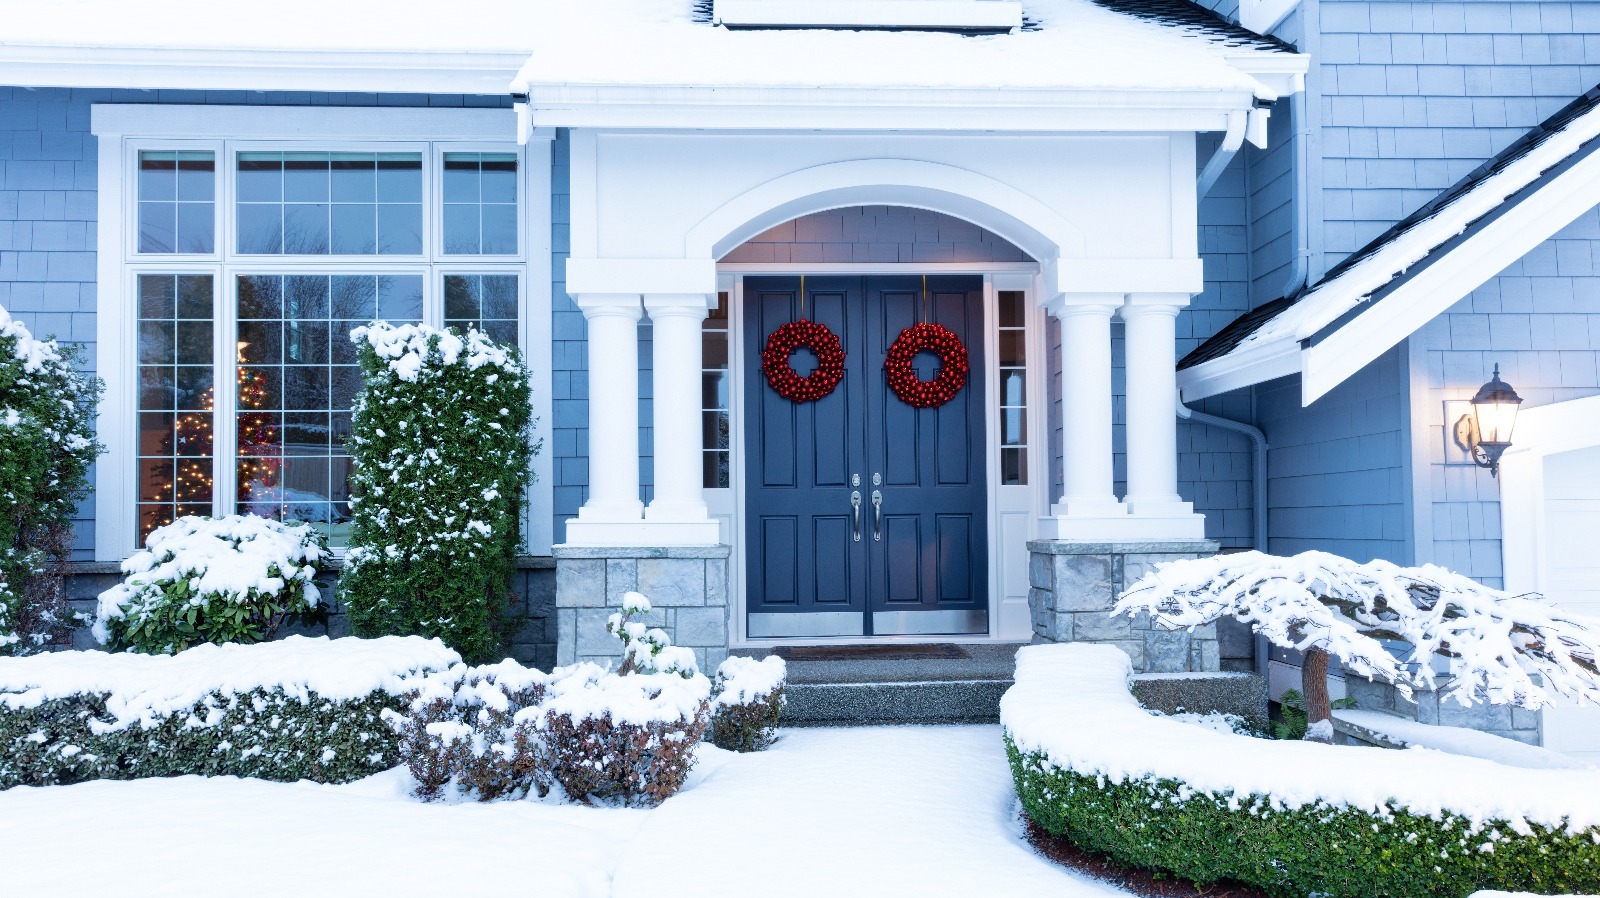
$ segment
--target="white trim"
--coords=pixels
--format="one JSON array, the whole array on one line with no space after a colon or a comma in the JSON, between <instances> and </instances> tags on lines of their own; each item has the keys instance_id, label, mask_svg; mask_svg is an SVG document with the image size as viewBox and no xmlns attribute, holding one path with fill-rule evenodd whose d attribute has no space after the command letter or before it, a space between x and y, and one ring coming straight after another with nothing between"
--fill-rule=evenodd
<instances>
[{"instance_id":1,"label":"white trim","mask_svg":"<svg viewBox=\"0 0 1600 898\"><path fill-rule=\"evenodd\" d=\"M521 241L526 253L522 311L524 357L530 365L535 439L543 442L539 453L534 456L526 536L527 552L536 555L550 555L553 538L553 489L554 483L552 310L553 306L552 209L552 140L545 139L528 142L522 160L525 210L523 216L525 235Z\"/></svg>"},{"instance_id":2,"label":"white trim","mask_svg":"<svg viewBox=\"0 0 1600 898\"><path fill-rule=\"evenodd\" d=\"M1177 381L1182 401L1189 402L1285 376L1299 373L1301 361L1297 345L1291 341L1274 343L1248 343L1225 355L1177 372Z\"/></svg>"},{"instance_id":3,"label":"white trim","mask_svg":"<svg viewBox=\"0 0 1600 898\"><path fill-rule=\"evenodd\" d=\"M107 451L95 464L95 534L94 557L96 561L121 561L130 549L129 536L136 532L136 411L137 403L136 378L125 375L135 369L136 357L132 350L137 317L132 292L123 270L126 215L123 208L125 161L119 137L103 136L98 140L96 372L106 386L96 421L97 436Z\"/></svg>"},{"instance_id":4,"label":"white trim","mask_svg":"<svg viewBox=\"0 0 1600 898\"><path fill-rule=\"evenodd\" d=\"M1511 446L1500 459L1499 477L1504 585L1509 592L1541 591L1546 578L1548 560L1542 554L1546 544L1544 512L1546 494L1544 478L1545 458L1549 455L1600 445L1600 394L1523 410L1518 416Z\"/></svg>"},{"instance_id":5,"label":"white trim","mask_svg":"<svg viewBox=\"0 0 1600 898\"><path fill-rule=\"evenodd\" d=\"M20 45L0 45L0 82L23 87L52 87L160 89L406 93L505 95L509 84L528 57L524 52L355 51L99 47Z\"/></svg>"},{"instance_id":6,"label":"white trim","mask_svg":"<svg viewBox=\"0 0 1600 898\"><path fill-rule=\"evenodd\" d=\"M918 0L914 3L903 0L715 0L713 7L713 24L740 26L919 28L1010 30L1022 27L1022 5L1018 0Z\"/></svg>"},{"instance_id":7,"label":"white trim","mask_svg":"<svg viewBox=\"0 0 1600 898\"><path fill-rule=\"evenodd\" d=\"M516 144L516 113L510 108L479 109L414 107L338 107L142 104L95 104L91 105L91 132L99 136L146 137L164 140L193 139L272 142L276 144L310 141L374 142L425 141L511 145Z\"/></svg>"},{"instance_id":8,"label":"white trim","mask_svg":"<svg viewBox=\"0 0 1600 898\"><path fill-rule=\"evenodd\" d=\"M1000 630L1007 620L1027 622L1026 615L1006 614L1002 528L1008 511L1015 515L1015 497L1002 502L1002 489L1026 495L1029 507L1021 516L1025 540L1037 538L1040 518L1049 501L1048 400L1048 345L1045 312L1037 302L1039 264L1031 263L731 263L718 266L720 287L730 293L729 322L730 432L735 434L730 451L730 490L706 490L710 516L725 523L724 536L731 548L728 566L728 588L733 617L729 627L730 648L794 645L795 639L749 638L746 594L745 481L744 423L745 393L751 383L745 364L743 310L744 280L747 275L960 273L984 276L984 335L986 354L985 467L989 549L989 633L959 637L964 642L1013 642L1029 638L1027 632ZM999 487L998 318L998 290L1023 290L1028 324L1028 485ZM953 637L945 636L807 637L806 641L841 645L949 641Z\"/></svg>"}]
</instances>

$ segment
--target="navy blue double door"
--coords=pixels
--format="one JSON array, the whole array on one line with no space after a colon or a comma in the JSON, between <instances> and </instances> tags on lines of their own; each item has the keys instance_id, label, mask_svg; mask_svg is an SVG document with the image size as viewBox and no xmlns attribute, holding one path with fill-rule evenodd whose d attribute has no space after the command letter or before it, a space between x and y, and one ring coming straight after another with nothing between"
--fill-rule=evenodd
<instances>
[{"instance_id":1,"label":"navy blue double door","mask_svg":"<svg viewBox=\"0 0 1600 898\"><path fill-rule=\"evenodd\" d=\"M912 276L854 277L809 276L799 277L750 277L744 283L747 424L745 434L748 635L754 638L986 633L988 626L988 561L985 436L982 278L967 276ZM952 400L936 408L918 409L900 400L888 387L883 361L901 330L925 319L956 332L969 352L968 383ZM826 325L839 337L846 355L843 378L833 393L816 402L795 403L775 393L759 370L767 335L801 316ZM924 351L914 361L920 379L933 379L938 358ZM808 374L816 361L802 350L791 360L798 374Z\"/></svg>"}]
</instances>

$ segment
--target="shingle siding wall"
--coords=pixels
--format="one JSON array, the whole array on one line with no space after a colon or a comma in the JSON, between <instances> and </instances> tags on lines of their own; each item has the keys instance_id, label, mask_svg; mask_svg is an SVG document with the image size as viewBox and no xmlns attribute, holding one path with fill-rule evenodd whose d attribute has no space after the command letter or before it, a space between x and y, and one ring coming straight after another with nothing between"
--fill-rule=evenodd
<instances>
[{"instance_id":1,"label":"shingle siding wall","mask_svg":"<svg viewBox=\"0 0 1600 898\"><path fill-rule=\"evenodd\" d=\"M54 337L82 348L86 366L93 369L96 334L96 280L98 139L89 133L92 102L330 106L509 106L509 97L356 94L46 89L0 87L0 303L38 335ZM74 558L91 559L94 540L93 495L81 503L75 524Z\"/></svg>"},{"instance_id":2,"label":"shingle siding wall","mask_svg":"<svg viewBox=\"0 0 1600 898\"><path fill-rule=\"evenodd\" d=\"M1600 212L1591 210L1416 332L1413 380L1415 414L1426 427L1428 507L1418 510L1427 516L1423 533L1431 533L1431 543L1418 550L1421 557L1498 586L1502 582L1498 483L1452 445L1453 419L1466 411L1461 402L1470 398L1499 364L1503 378L1524 398L1524 409L1600 393Z\"/></svg>"},{"instance_id":3,"label":"shingle siding wall","mask_svg":"<svg viewBox=\"0 0 1600 898\"><path fill-rule=\"evenodd\" d=\"M1299 377L1282 378L1256 387L1257 417L1269 443L1269 492L1270 552L1292 554L1315 548L1363 561L1381 557L1404 564L1410 557L1407 464L1407 352L1403 345L1382 356L1308 407L1302 408Z\"/></svg>"}]
</instances>

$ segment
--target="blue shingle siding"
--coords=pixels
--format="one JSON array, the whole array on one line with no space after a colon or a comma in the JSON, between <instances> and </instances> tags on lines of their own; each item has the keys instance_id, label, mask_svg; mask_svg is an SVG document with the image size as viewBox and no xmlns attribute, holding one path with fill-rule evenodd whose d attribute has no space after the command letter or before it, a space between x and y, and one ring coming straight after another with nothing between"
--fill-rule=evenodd
<instances>
[{"instance_id":1,"label":"blue shingle siding","mask_svg":"<svg viewBox=\"0 0 1600 898\"><path fill-rule=\"evenodd\" d=\"M37 334L82 347L86 366L93 369L96 332L96 276L98 139L89 133L90 105L97 102L253 105L507 107L510 97L299 93L103 90L0 87L0 304ZM74 559L91 560L94 542L93 495L81 503L75 520Z\"/></svg>"},{"instance_id":2,"label":"blue shingle siding","mask_svg":"<svg viewBox=\"0 0 1600 898\"><path fill-rule=\"evenodd\" d=\"M1460 571L1492 585L1502 585L1498 482L1451 447L1452 417L1463 409L1445 404L1470 399L1498 363L1503 377L1524 397L1524 409L1600 393L1600 276L1596 276L1600 242L1600 211L1590 210L1414 334L1413 408L1427 435L1426 469L1417 473L1427 488L1428 506L1419 509L1432 540L1418 549L1419 557Z\"/></svg>"},{"instance_id":3,"label":"blue shingle siding","mask_svg":"<svg viewBox=\"0 0 1600 898\"><path fill-rule=\"evenodd\" d=\"M1309 407L1302 408L1299 377L1280 378L1255 388L1257 422L1268 438L1270 550L1278 554L1292 554L1315 548L1363 561L1384 558L1403 563L1409 560L1410 529L1407 471L1407 353L1404 345L1383 355Z\"/></svg>"}]
</instances>

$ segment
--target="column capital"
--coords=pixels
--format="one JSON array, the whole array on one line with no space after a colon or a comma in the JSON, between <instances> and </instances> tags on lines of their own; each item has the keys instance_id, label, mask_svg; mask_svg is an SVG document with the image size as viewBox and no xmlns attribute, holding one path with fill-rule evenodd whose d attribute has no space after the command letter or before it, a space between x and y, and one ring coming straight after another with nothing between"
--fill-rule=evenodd
<instances>
[{"instance_id":1,"label":"column capital","mask_svg":"<svg viewBox=\"0 0 1600 898\"><path fill-rule=\"evenodd\" d=\"M704 319L715 300L711 294L646 293L643 297L643 305L653 319L667 317L688 317L697 320Z\"/></svg>"},{"instance_id":2,"label":"column capital","mask_svg":"<svg viewBox=\"0 0 1600 898\"><path fill-rule=\"evenodd\" d=\"M1054 316L1060 318L1077 315L1097 315L1109 317L1123 304L1124 296L1119 293L1064 293L1056 296L1045 305L1047 311Z\"/></svg>"},{"instance_id":3,"label":"column capital","mask_svg":"<svg viewBox=\"0 0 1600 898\"><path fill-rule=\"evenodd\" d=\"M627 317L637 322L642 317L643 311L638 294L617 294L588 293L573 295L573 300L587 319L602 317Z\"/></svg>"}]
</instances>

